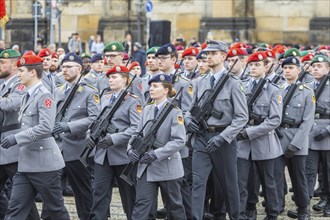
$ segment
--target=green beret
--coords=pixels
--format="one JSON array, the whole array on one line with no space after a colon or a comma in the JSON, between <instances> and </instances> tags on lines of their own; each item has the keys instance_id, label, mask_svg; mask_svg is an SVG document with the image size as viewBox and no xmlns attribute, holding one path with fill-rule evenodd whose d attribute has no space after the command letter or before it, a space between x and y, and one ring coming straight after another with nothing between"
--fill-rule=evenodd
<instances>
[{"instance_id":1,"label":"green beret","mask_svg":"<svg viewBox=\"0 0 330 220\"><path fill-rule=\"evenodd\" d=\"M285 52L284 57L285 58L292 56L296 57L296 56L300 57L301 55L298 49L294 48L291 48Z\"/></svg>"},{"instance_id":2,"label":"green beret","mask_svg":"<svg viewBox=\"0 0 330 220\"><path fill-rule=\"evenodd\" d=\"M83 53L79 56L83 59L86 58L92 59L91 58L91 56L89 54Z\"/></svg>"},{"instance_id":3,"label":"green beret","mask_svg":"<svg viewBox=\"0 0 330 220\"><path fill-rule=\"evenodd\" d=\"M0 58L5 59L17 58L21 57L21 54L16 50L11 49L7 49L3 51L0 54Z\"/></svg>"},{"instance_id":4,"label":"green beret","mask_svg":"<svg viewBox=\"0 0 330 220\"><path fill-rule=\"evenodd\" d=\"M300 56L303 57L309 54L310 53L306 50L300 52Z\"/></svg>"},{"instance_id":5,"label":"green beret","mask_svg":"<svg viewBox=\"0 0 330 220\"><path fill-rule=\"evenodd\" d=\"M158 52L159 47L158 46L154 46L156 47L153 47L148 50L147 50L146 54L148 55L149 54L156 54L157 50Z\"/></svg>"},{"instance_id":6,"label":"green beret","mask_svg":"<svg viewBox=\"0 0 330 220\"><path fill-rule=\"evenodd\" d=\"M266 48L269 48L269 45L266 43L260 43L259 42L258 47Z\"/></svg>"},{"instance_id":7,"label":"green beret","mask_svg":"<svg viewBox=\"0 0 330 220\"><path fill-rule=\"evenodd\" d=\"M117 41L114 41L109 43L104 47L103 52L124 52L125 50L125 49L122 43L121 43Z\"/></svg>"},{"instance_id":8,"label":"green beret","mask_svg":"<svg viewBox=\"0 0 330 220\"><path fill-rule=\"evenodd\" d=\"M324 55L318 55L314 57L311 62L311 65L313 65L313 63L321 62L325 62L330 63L330 61L328 57Z\"/></svg>"}]
</instances>

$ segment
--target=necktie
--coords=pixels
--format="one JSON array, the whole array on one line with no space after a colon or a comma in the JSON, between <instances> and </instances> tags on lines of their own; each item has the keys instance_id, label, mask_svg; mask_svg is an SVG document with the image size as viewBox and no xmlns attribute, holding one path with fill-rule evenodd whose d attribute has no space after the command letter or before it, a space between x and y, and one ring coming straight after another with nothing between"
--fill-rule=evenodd
<instances>
[{"instance_id":1,"label":"necktie","mask_svg":"<svg viewBox=\"0 0 330 220\"><path fill-rule=\"evenodd\" d=\"M109 101L110 105L111 104L116 100L116 96L114 95L112 95Z\"/></svg>"},{"instance_id":2,"label":"necktie","mask_svg":"<svg viewBox=\"0 0 330 220\"><path fill-rule=\"evenodd\" d=\"M159 110L157 106L156 106L154 110L154 119L156 119L157 115Z\"/></svg>"},{"instance_id":3,"label":"necktie","mask_svg":"<svg viewBox=\"0 0 330 220\"><path fill-rule=\"evenodd\" d=\"M255 90L257 85L258 84L256 80L254 80L252 84L251 90L252 94Z\"/></svg>"},{"instance_id":4,"label":"necktie","mask_svg":"<svg viewBox=\"0 0 330 220\"><path fill-rule=\"evenodd\" d=\"M316 91L320 83L318 81L315 85L315 89Z\"/></svg>"},{"instance_id":5,"label":"necktie","mask_svg":"<svg viewBox=\"0 0 330 220\"><path fill-rule=\"evenodd\" d=\"M25 98L25 105L27 103L30 97L29 93L27 91Z\"/></svg>"},{"instance_id":6,"label":"necktie","mask_svg":"<svg viewBox=\"0 0 330 220\"><path fill-rule=\"evenodd\" d=\"M211 88L213 88L215 83L215 78L213 74L210 79Z\"/></svg>"},{"instance_id":7,"label":"necktie","mask_svg":"<svg viewBox=\"0 0 330 220\"><path fill-rule=\"evenodd\" d=\"M71 90L71 87L67 87L65 93L65 95L69 94Z\"/></svg>"}]
</instances>

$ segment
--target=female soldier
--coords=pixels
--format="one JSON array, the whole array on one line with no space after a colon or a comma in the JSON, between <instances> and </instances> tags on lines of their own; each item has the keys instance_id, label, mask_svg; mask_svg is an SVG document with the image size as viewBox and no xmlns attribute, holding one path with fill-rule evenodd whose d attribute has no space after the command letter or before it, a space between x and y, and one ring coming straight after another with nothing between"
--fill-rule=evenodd
<instances>
[{"instance_id":1,"label":"female soldier","mask_svg":"<svg viewBox=\"0 0 330 220\"><path fill-rule=\"evenodd\" d=\"M184 126L182 113L180 109L174 107L167 116L161 125L156 135L156 141L165 145L162 147L154 148L144 154L140 159L133 146L129 144L128 149L128 154L132 162L139 161L137 175L136 200L133 212L132 219L139 220L147 220L153 203L157 198L158 186L160 187L163 198L166 202L167 206L167 215L168 219L177 219L179 220L186 219L185 212L182 202L182 198L180 190L182 184L183 170L182 162L179 150L185 146L185 141L186 135ZM143 112L142 117L139 123L138 132L145 126L143 130L143 135L146 135L152 124L147 121L155 119L169 102L166 96L173 97L176 93L171 82L171 76L160 74L149 80L150 90L150 96L154 101L146 106Z\"/></svg>"},{"instance_id":2,"label":"female soldier","mask_svg":"<svg viewBox=\"0 0 330 220\"><path fill-rule=\"evenodd\" d=\"M264 193L266 201L266 209L267 219L276 219L279 214L279 203L276 188L276 183L274 177L274 167L275 159L279 157L283 154L279 139L274 131L281 124L282 104L282 98L280 90L276 85L270 83L265 77L268 62L265 53L260 51L253 54L249 57L247 62L249 66L251 79L246 88L247 92L251 97L255 92L259 93L255 101L250 105L248 101L250 115L247 127L241 131L237 137L238 141L238 172L240 196L240 218L245 219L245 211L247 199L247 188L250 168L254 163L256 167ZM261 82L265 82L260 92L256 90L258 86L262 85Z\"/></svg>"},{"instance_id":3,"label":"female soldier","mask_svg":"<svg viewBox=\"0 0 330 220\"><path fill-rule=\"evenodd\" d=\"M118 184L124 211L126 213L127 219L131 219L133 209L135 200L135 191L134 186L129 185L119 177L125 167L129 162L129 159L126 153L127 146L130 136L136 131L142 110L141 102L135 96L128 94L124 99L116 111L111 119L111 126L115 127L116 133L107 133L105 137L99 140L96 149L94 171L94 182L93 203L91 213L91 219L102 220L107 219L108 212L108 208L110 204L112 195L113 182L115 177ZM114 103L120 93L129 83L129 71L126 67L117 65L110 69L106 74L109 79L109 83L111 91L110 93L104 95L101 100L102 109L106 106Z\"/></svg>"}]
</instances>

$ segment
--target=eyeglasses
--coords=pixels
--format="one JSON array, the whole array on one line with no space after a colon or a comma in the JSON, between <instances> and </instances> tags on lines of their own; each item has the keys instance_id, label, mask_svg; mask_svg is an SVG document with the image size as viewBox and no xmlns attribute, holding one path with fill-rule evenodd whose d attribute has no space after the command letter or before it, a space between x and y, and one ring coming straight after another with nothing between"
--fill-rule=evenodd
<instances>
[{"instance_id":1,"label":"eyeglasses","mask_svg":"<svg viewBox=\"0 0 330 220\"><path fill-rule=\"evenodd\" d=\"M75 67L80 67L76 65L71 66L69 65L64 65L63 64L62 69L66 68L69 69Z\"/></svg>"},{"instance_id":2,"label":"eyeglasses","mask_svg":"<svg viewBox=\"0 0 330 220\"><path fill-rule=\"evenodd\" d=\"M159 60L163 61L171 57L169 56L159 56L155 58L158 60Z\"/></svg>"},{"instance_id":3,"label":"eyeglasses","mask_svg":"<svg viewBox=\"0 0 330 220\"><path fill-rule=\"evenodd\" d=\"M112 59L116 57L117 56L122 55L120 54L105 54L104 56L107 58L111 58Z\"/></svg>"}]
</instances>

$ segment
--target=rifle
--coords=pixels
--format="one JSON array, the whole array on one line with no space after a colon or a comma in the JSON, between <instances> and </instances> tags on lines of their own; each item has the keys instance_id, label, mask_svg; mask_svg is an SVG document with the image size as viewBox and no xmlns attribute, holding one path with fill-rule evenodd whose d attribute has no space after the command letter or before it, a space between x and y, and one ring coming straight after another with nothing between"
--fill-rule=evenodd
<instances>
[{"instance_id":1,"label":"rifle","mask_svg":"<svg viewBox=\"0 0 330 220\"><path fill-rule=\"evenodd\" d=\"M285 111L287 107L287 106L292 98L296 89L298 85L298 82L302 82L302 81L308 72L304 71L298 78L296 82L292 85L291 86L289 90L286 94L283 100L282 120L281 123L282 124L287 124L293 126L295 125L295 119L287 117L283 114ZM281 138L284 136L278 128L276 128L275 131L280 139ZM306 66L306 65L307 64L303 65Z\"/></svg>"},{"instance_id":2,"label":"rifle","mask_svg":"<svg viewBox=\"0 0 330 220\"><path fill-rule=\"evenodd\" d=\"M0 125L1 123L0 129L0 133L12 130L21 128L21 123L16 123L7 125L3 125L4 121L4 113L2 109L0 109ZM7 98L9 96L12 89L13 88L9 88L7 92L0 97L1 98Z\"/></svg>"},{"instance_id":3,"label":"rifle","mask_svg":"<svg viewBox=\"0 0 330 220\"><path fill-rule=\"evenodd\" d=\"M157 142L156 137L157 132L160 127L168 115L174 107L174 103L177 97L182 91L183 88L180 88L180 89L176 95L171 102L171 103L166 105L156 119L147 121L146 123L136 136L131 142L132 149L133 149L138 153L140 157L146 152L154 147L159 148L165 146L161 143ZM131 163L127 164L125 168L121 174L120 177L124 180L130 185L133 185L132 175L132 171L136 168L134 167L137 166L138 162L129 162ZM145 135L143 137L143 132L146 126L149 122L153 122L153 124Z\"/></svg>"},{"instance_id":4,"label":"rifle","mask_svg":"<svg viewBox=\"0 0 330 220\"><path fill-rule=\"evenodd\" d=\"M178 73L179 68L180 69L183 62L183 59L182 59L179 64L179 66L175 71L172 77L172 84L174 84L176 79L176 77L181 73Z\"/></svg>"},{"instance_id":5,"label":"rifle","mask_svg":"<svg viewBox=\"0 0 330 220\"><path fill-rule=\"evenodd\" d=\"M240 77L241 81L242 80L244 79L246 70L248 66L248 65L247 63L243 71L243 72Z\"/></svg>"},{"instance_id":6,"label":"rifle","mask_svg":"<svg viewBox=\"0 0 330 220\"><path fill-rule=\"evenodd\" d=\"M219 79L214 88L215 89L211 89L205 90L201 97L194 103L190 111L191 115L193 116L193 120L203 128L201 129L207 129L208 127L207 121L210 116L213 116L220 119L222 118L223 112L219 112L214 109L213 108L213 103L220 92L229 78L229 75L232 69L235 65L237 63L238 59L236 59L236 60L232 66L229 70L227 74L223 74L223 76ZM203 102L201 101L206 94L206 92L208 92L211 91L211 94L207 96L207 97Z\"/></svg>"},{"instance_id":7,"label":"rifle","mask_svg":"<svg viewBox=\"0 0 330 220\"><path fill-rule=\"evenodd\" d=\"M198 65L196 65L196 66L192 72L187 76L188 79L192 79L194 75L195 74L198 67Z\"/></svg>"},{"instance_id":8,"label":"rifle","mask_svg":"<svg viewBox=\"0 0 330 220\"><path fill-rule=\"evenodd\" d=\"M330 73L329 73L325 76L324 76L315 92L315 98L317 101L325 87L326 84L329 79L330 76L329 75ZM315 111L319 118L320 115L329 115L329 113L327 113L327 109L325 107L321 106L319 105L321 104L316 103L316 109Z\"/></svg>"},{"instance_id":9,"label":"rifle","mask_svg":"<svg viewBox=\"0 0 330 220\"><path fill-rule=\"evenodd\" d=\"M266 76L268 75L274 64L272 64L265 77L261 79L260 80L258 83L256 88L249 98L247 102L248 106L249 114L249 120L254 120L254 122L260 123L264 120L263 119L261 115L258 115L252 112L252 108L253 104L262 91L263 88L267 81L267 80Z\"/></svg>"},{"instance_id":10,"label":"rifle","mask_svg":"<svg viewBox=\"0 0 330 220\"><path fill-rule=\"evenodd\" d=\"M62 104L58 111L56 115L55 122L60 122L65 121L69 122L65 119L65 113L73 98L76 92L79 87L79 84L81 79L84 74L82 74L86 71L83 69L81 72L81 73L78 80L77 81L72 87L70 92ZM53 134L53 136L55 139L59 139L60 138L59 134Z\"/></svg>"},{"instance_id":11,"label":"rifle","mask_svg":"<svg viewBox=\"0 0 330 220\"><path fill-rule=\"evenodd\" d=\"M125 89L121 91L114 103L105 107L101 112L97 118L89 127L90 133L90 137L93 141L95 145L96 145L100 137L104 137L108 133L112 134L118 132L118 130L115 126L111 124L111 120L117 110L126 96L129 88L136 77L136 75L135 74L131 81ZM87 159L91 152L92 152L93 148L92 149L85 147L84 151L80 155L79 159L87 168Z\"/></svg>"}]
</instances>

